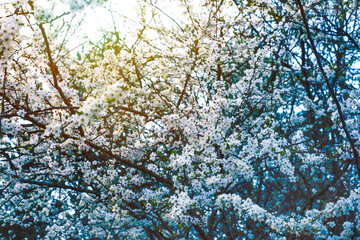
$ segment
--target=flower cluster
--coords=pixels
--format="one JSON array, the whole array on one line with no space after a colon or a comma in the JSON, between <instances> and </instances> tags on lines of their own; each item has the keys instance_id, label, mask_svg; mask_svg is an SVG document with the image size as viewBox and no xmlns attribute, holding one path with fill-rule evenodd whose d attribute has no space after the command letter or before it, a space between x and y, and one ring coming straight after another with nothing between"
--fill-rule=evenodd
<instances>
[{"instance_id":1,"label":"flower cluster","mask_svg":"<svg viewBox=\"0 0 360 240\"><path fill-rule=\"evenodd\" d=\"M14 40L17 36L22 25L22 20L20 16L14 15L10 15L12 16L2 18L0 21L0 42L1 46L0 53L0 57L1 61L7 61L7 59L12 55L15 45L16 47Z\"/></svg>"}]
</instances>

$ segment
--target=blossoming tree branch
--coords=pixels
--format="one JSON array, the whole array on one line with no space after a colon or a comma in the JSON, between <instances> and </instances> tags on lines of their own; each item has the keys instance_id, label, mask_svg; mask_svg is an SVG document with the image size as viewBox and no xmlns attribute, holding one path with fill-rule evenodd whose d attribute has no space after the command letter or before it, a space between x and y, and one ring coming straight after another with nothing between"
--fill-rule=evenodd
<instances>
[{"instance_id":1,"label":"blossoming tree branch","mask_svg":"<svg viewBox=\"0 0 360 240\"><path fill-rule=\"evenodd\" d=\"M296 239L354 239L360 236L360 159L359 155L360 103L359 75L360 45L360 3L356 0L269 0L265 1L237 0L137 0L137 18L131 19L117 15L117 9L109 10L113 17L114 31L102 30L100 41L84 43L88 48L68 47L82 22L76 17L93 8L109 9L108 1L72 0L7 0L0 3L0 237L6 239ZM120 21L125 21L123 28L114 27Z\"/></svg>"}]
</instances>

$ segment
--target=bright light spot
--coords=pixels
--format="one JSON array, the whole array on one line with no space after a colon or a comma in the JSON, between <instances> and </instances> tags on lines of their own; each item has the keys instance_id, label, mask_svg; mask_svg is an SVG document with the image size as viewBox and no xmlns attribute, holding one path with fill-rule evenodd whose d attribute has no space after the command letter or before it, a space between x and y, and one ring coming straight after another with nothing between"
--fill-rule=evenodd
<instances>
[{"instance_id":1,"label":"bright light spot","mask_svg":"<svg viewBox=\"0 0 360 240\"><path fill-rule=\"evenodd\" d=\"M294 107L294 112L297 113L301 112L305 110L303 105L298 106Z\"/></svg>"},{"instance_id":2,"label":"bright light spot","mask_svg":"<svg viewBox=\"0 0 360 240\"><path fill-rule=\"evenodd\" d=\"M81 11L77 15L77 21L81 23L75 34L69 41L67 44L68 49L72 49L78 47L84 43L88 40L95 43L102 39L104 31L118 31L121 35L125 36L128 32L129 23L137 24L137 17L138 19L137 10L138 6L137 1L117 0L109 0L109 1L100 6L91 7L87 7ZM89 47L85 45L85 50ZM76 50L75 53L73 51L72 54L76 54Z\"/></svg>"}]
</instances>

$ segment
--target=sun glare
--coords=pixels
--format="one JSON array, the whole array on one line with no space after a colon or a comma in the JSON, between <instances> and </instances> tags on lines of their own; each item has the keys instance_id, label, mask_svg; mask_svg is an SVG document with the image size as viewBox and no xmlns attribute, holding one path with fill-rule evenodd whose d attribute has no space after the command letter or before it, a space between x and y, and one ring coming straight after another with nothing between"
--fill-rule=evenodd
<instances>
[{"instance_id":1,"label":"sun glare","mask_svg":"<svg viewBox=\"0 0 360 240\"><path fill-rule=\"evenodd\" d=\"M104 31L112 31L116 30L121 34L125 35L128 30L127 29L126 24L131 23L137 23L137 5L136 1L116 0L109 0L103 5L84 8L84 10L78 12L74 18L79 25L79 26L74 34L68 42L66 46L70 49L78 49L81 45L85 49L89 49L86 43L87 41L96 42L102 39ZM77 51L73 51L72 54L76 54Z\"/></svg>"}]
</instances>

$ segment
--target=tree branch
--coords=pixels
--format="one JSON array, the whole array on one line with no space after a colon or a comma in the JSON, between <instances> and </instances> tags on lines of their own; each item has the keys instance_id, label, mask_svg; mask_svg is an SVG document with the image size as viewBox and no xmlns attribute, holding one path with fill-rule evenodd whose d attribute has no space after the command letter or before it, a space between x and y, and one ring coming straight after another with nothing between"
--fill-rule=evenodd
<instances>
[{"instance_id":1,"label":"tree branch","mask_svg":"<svg viewBox=\"0 0 360 240\"><path fill-rule=\"evenodd\" d=\"M18 178L19 181L23 183L26 183L40 186L57 188L68 189L79 192L82 192L97 195L95 196L100 196L100 193L96 191L85 189L80 188L66 185L57 183L47 182L43 182L26 179L20 178Z\"/></svg>"},{"instance_id":2,"label":"tree branch","mask_svg":"<svg viewBox=\"0 0 360 240\"><path fill-rule=\"evenodd\" d=\"M322 64L320 55L317 51L309 29L305 13L301 0L297 0L297 2L299 6L301 15L307 34L311 46L321 73L323 76L325 80L326 84L331 96L335 103L340 120L346 136L350 144L354 158L354 163L357 169L358 175L360 178L360 169L359 156L355 145L355 141L352 138L348 130L347 129L345 119L342 112L340 103L339 102L336 97L336 95L325 72L323 67Z\"/></svg>"}]
</instances>

